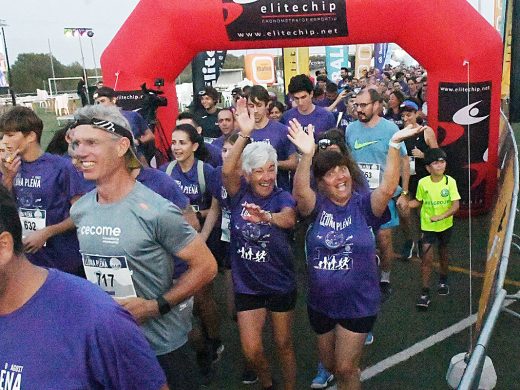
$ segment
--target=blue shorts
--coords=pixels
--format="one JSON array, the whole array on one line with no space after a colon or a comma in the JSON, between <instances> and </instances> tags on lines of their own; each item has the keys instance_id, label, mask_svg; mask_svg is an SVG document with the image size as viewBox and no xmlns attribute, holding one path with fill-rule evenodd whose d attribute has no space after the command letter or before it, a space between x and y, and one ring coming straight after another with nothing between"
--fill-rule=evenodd
<instances>
[{"instance_id":1,"label":"blue shorts","mask_svg":"<svg viewBox=\"0 0 520 390\"><path fill-rule=\"evenodd\" d=\"M388 229L393 228L399 226L399 216L397 211L396 202L393 198L388 202L388 207L390 212L390 216L391 216L389 221L382 225L381 225L380 229Z\"/></svg>"}]
</instances>

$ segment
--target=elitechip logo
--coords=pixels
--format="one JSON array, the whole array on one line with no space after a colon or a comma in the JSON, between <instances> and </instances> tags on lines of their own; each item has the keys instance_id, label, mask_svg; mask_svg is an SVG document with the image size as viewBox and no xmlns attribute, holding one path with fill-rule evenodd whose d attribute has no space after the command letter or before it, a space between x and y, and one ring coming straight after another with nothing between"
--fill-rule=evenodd
<instances>
[{"instance_id":1,"label":"elitechip logo","mask_svg":"<svg viewBox=\"0 0 520 390\"><path fill-rule=\"evenodd\" d=\"M230 41L265 40L272 40L277 38L296 39L305 37L310 38L347 37L348 33L346 21L346 0L223 0L224 20Z\"/></svg>"}]
</instances>

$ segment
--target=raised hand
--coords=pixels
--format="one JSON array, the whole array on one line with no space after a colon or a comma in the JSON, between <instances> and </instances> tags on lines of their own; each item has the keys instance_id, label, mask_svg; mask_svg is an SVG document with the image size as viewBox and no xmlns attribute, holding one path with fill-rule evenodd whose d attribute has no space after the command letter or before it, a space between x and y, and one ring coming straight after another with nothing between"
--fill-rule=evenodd
<instances>
[{"instance_id":1,"label":"raised hand","mask_svg":"<svg viewBox=\"0 0 520 390\"><path fill-rule=\"evenodd\" d=\"M291 119L289 122L288 133L288 137L291 142L305 155L309 155L313 156L315 151L314 132L314 126L310 125L307 127L308 133L304 131L302 126L297 119Z\"/></svg>"},{"instance_id":2,"label":"raised hand","mask_svg":"<svg viewBox=\"0 0 520 390\"><path fill-rule=\"evenodd\" d=\"M247 99L243 97L238 99L236 106L235 118L239 126L241 133L246 136L249 136L253 131L255 123L254 114L247 106Z\"/></svg>"},{"instance_id":3,"label":"raised hand","mask_svg":"<svg viewBox=\"0 0 520 390\"><path fill-rule=\"evenodd\" d=\"M414 136L424 131L427 127L427 126L414 127L411 125L407 125L404 129L400 130L393 134L391 141L397 143L398 143L406 139Z\"/></svg>"},{"instance_id":4,"label":"raised hand","mask_svg":"<svg viewBox=\"0 0 520 390\"><path fill-rule=\"evenodd\" d=\"M245 203L242 205L247 212L247 214L243 216L243 219L249 222L256 223L268 223L271 221L272 217L271 213L266 211L262 209L258 205L251 203Z\"/></svg>"}]
</instances>

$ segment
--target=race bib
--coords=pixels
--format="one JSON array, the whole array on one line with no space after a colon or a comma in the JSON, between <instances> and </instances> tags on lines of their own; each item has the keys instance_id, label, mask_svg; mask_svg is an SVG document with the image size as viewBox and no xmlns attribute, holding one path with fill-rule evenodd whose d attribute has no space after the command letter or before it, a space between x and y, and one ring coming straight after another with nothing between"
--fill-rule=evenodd
<instances>
[{"instance_id":1,"label":"race bib","mask_svg":"<svg viewBox=\"0 0 520 390\"><path fill-rule=\"evenodd\" d=\"M132 277L133 272L129 269L126 256L107 256L86 254L82 254L82 259L86 277L89 281L97 285L114 298L120 298L137 297Z\"/></svg>"},{"instance_id":2,"label":"race bib","mask_svg":"<svg viewBox=\"0 0 520 390\"><path fill-rule=\"evenodd\" d=\"M369 186L370 189L374 189L379 187L380 181L380 176L381 168L380 164L364 163L359 163L359 167L363 172L368 182Z\"/></svg>"},{"instance_id":3,"label":"race bib","mask_svg":"<svg viewBox=\"0 0 520 390\"><path fill-rule=\"evenodd\" d=\"M222 233L221 236L221 240L225 242L230 242L230 211L226 209L222 209L221 225L221 229Z\"/></svg>"},{"instance_id":4,"label":"race bib","mask_svg":"<svg viewBox=\"0 0 520 390\"><path fill-rule=\"evenodd\" d=\"M35 209L19 208L19 215L22 227L22 238L25 238L29 233L44 229L46 226L46 210L39 209Z\"/></svg>"},{"instance_id":5,"label":"race bib","mask_svg":"<svg viewBox=\"0 0 520 390\"><path fill-rule=\"evenodd\" d=\"M415 157L411 156L409 157L410 167L410 175L414 175L416 174L415 165Z\"/></svg>"}]
</instances>

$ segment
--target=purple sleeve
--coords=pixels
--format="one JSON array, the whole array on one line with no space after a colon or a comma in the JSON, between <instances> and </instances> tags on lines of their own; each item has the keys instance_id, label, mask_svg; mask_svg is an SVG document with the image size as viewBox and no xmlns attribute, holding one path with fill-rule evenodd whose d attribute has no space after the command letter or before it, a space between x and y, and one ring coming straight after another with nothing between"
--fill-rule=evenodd
<instances>
[{"instance_id":1,"label":"purple sleeve","mask_svg":"<svg viewBox=\"0 0 520 390\"><path fill-rule=\"evenodd\" d=\"M388 205L381 217L378 217L373 214L371 204L371 192L361 194L360 206L365 217L368 225L372 227L373 231L375 231L380 228L380 226L389 221L391 217L390 211Z\"/></svg>"},{"instance_id":2,"label":"purple sleeve","mask_svg":"<svg viewBox=\"0 0 520 390\"><path fill-rule=\"evenodd\" d=\"M208 184L208 188L212 196L218 199L221 191L220 187L222 182L221 176L222 176L220 167L219 167L214 170L214 172L209 179Z\"/></svg>"},{"instance_id":3,"label":"purple sleeve","mask_svg":"<svg viewBox=\"0 0 520 390\"><path fill-rule=\"evenodd\" d=\"M62 184L62 188L68 188L68 192L67 196L69 201L74 197L83 195L85 192L85 180L80 172L73 166L71 161L65 158L61 158L64 167L62 174L63 174L62 178L63 182Z\"/></svg>"},{"instance_id":4,"label":"purple sleeve","mask_svg":"<svg viewBox=\"0 0 520 390\"><path fill-rule=\"evenodd\" d=\"M288 192L282 190L280 194L277 197L277 201L276 203L277 209L281 210L286 207L293 208L297 207L296 206L296 202L292 195Z\"/></svg>"},{"instance_id":5,"label":"purple sleeve","mask_svg":"<svg viewBox=\"0 0 520 390\"><path fill-rule=\"evenodd\" d=\"M170 189L171 195L168 200L169 200L178 207L182 210L186 209L186 207L190 204L189 199L182 191L180 187L175 180L171 179L172 178L168 176L171 180L171 184Z\"/></svg>"},{"instance_id":6,"label":"purple sleeve","mask_svg":"<svg viewBox=\"0 0 520 390\"><path fill-rule=\"evenodd\" d=\"M336 127L336 120L334 116L331 112L328 112L328 119L327 130L331 129Z\"/></svg>"},{"instance_id":7,"label":"purple sleeve","mask_svg":"<svg viewBox=\"0 0 520 390\"><path fill-rule=\"evenodd\" d=\"M129 314L121 308L115 307L113 312L100 313L100 320L94 325L88 340L88 366L91 370L92 379L104 388L111 389L145 389L156 390L161 388L166 382L165 376L154 354L140 329Z\"/></svg>"},{"instance_id":8,"label":"purple sleeve","mask_svg":"<svg viewBox=\"0 0 520 390\"><path fill-rule=\"evenodd\" d=\"M203 167L205 180L206 182L206 191L210 191L210 187L211 185L210 183L214 174L215 171L216 173L216 169L210 165L206 163L204 163Z\"/></svg>"},{"instance_id":9,"label":"purple sleeve","mask_svg":"<svg viewBox=\"0 0 520 390\"><path fill-rule=\"evenodd\" d=\"M163 164L156 169L159 169L161 171L166 172L166 170L168 166L170 163L171 162L167 162Z\"/></svg>"}]
</instances>

